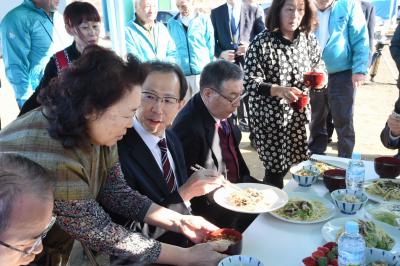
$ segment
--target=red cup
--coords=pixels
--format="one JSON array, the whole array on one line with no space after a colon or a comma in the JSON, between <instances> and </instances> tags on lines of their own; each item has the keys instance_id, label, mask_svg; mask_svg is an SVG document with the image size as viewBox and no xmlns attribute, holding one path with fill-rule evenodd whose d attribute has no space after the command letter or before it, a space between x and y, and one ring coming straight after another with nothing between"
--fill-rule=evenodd
<instances>
[{"instance_id":1,"label":"red cup","mask_svg":"<svg viewBox=\"0 0 400 266\"><path fill-rule=\"evenodd\" d=\"M308 72L304 73L303 78L304 83L306 87L313 89L320 89L322 86L324 82L324 73L320 72L316 72L312 71L313 72Z\"/></svg>"},{"instance_id":2,"label":"red cup","mask_svg":"<svg viewBox=\"0 0 400 266\"><path fill-rule=\"evenodd\" d=\"M290 103L290 105L294 110L299 111L305 108L307 105L309 101L309 99L307 95L302 93L297 95L298 99L297 101Z\"/></svg>"}]
</instances>

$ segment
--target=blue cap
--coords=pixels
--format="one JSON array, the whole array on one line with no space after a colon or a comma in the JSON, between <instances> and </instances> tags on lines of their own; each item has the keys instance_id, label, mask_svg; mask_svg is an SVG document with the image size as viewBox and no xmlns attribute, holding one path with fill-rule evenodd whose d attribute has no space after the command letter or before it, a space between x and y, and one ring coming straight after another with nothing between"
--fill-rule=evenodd
<instances>
[{"instance_id":1,"label":"blue cap","mask_svg":"<svg viewBox=\"0 0 400 266\"><path fill-rule=\"evenodd\" d=\"M359 233L359 227L357 222L353 221L347 221L345 225L345 229L346 233L354 234Z\"/></svg>"},{"instance_id":2,"label":"blue cap","mask_svg":"<svg viewBox=\"0 0 400 266\"><path fill-rule=\"evenodd\" d=\"M352 155L352 160L361 160L361 153L357 152L353 152Z\"/></svg>"}]
</instances>

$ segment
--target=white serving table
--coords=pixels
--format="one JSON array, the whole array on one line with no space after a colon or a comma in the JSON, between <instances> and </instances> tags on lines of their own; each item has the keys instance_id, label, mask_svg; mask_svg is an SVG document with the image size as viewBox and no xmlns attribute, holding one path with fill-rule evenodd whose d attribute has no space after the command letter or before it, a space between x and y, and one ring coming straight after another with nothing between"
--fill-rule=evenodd
<instances>
[{"instance_id":1,"label":"white serving table","mask_svg":"<svg viewBox=\"0 0 400 266\"><path fill-rule=\"evenodd\" d=\"M321 229L325 222L314 224L298 224L286 222L278 219L267 213L258 216L243 234L243 247L242 254L256 257L262 261L265 266L298 266L302 265L302 259L308 256L325 242L321 234ZM300 192L313 193L331 200L329 192L325 187L321 180L319 180L309 188L299 187L296 181L291 179L284 189L287 193L293 191ZM368 161L364 161L366 172L366 181L378 178L373 166L373 162ZM325 159L331 161L337 161L345 165L349 159L327 156L319 156L315 159ZM333 218L342 217L364 217L364 210L359 211L356 215L344 215L338 210Z\"/></svg>"}]
</instances>

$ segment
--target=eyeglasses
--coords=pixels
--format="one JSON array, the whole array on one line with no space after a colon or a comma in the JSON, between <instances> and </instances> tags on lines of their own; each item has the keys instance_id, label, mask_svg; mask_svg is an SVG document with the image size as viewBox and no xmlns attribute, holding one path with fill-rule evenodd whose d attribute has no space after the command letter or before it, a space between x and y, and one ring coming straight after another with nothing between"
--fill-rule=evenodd
<instances>
[{"instance_id":1,"label":"eyeglasses","mask_svg":"<svg viewBox=\"0 0 400 266\"><path fill-rule=\"evenodd\" d=\"M165 104L165 106L170 106L174 105L179 102L179 99L174 97L170 96L161 97L151 92L144 91L143 93L142 91L142 99L143 101L151 104L155 104L159 101Z\"/></svg>"},{"instance_id":2,"label":"eyeglasses","mask_svg":"<svg viewBox=\"0 0 400 266\"><path fill-rule=\"evenodd\" d=\"M215 89L210 87L210 89L216 93L223 98L230 102L232 105L236 103L241 100L248 95L248 92L245 92L234 98L233 99L226 96L222 94L222 93Z\"/></svg>"},{"instance_id":3,"label":"eyeglasses","mask_svg":"<svg viewBox=\"0 0 400 266\"><path fill-rule=\"evenodd\" d=\"M21 253L25 256L29 256L33 254L34 251L38 249L38 247L42 244L42 240L46 237L47 234L53 226L56 221L56 217L54 215L51 219L50 223L48 225L41 235L36 239L35 240L34 244L27 250L22 250L12 246L2 241L0 241L0 245L2 245L10 249Z\"/></svg>"}]
</instances>

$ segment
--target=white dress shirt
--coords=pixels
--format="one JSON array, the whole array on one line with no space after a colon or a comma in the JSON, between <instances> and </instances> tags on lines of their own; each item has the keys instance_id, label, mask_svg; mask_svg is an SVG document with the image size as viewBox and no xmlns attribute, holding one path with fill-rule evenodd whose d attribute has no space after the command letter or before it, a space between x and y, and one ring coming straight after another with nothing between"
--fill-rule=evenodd
<instances>
[{"instance_id":1,"label":"white dress shirt","mask_svg":"<svg viewBox=\"0 0 400 266\"><path fill-rule=\"evenodd\" d=\"M238 27L240 22L241 6L242 5L241 1L236 1L235 5L233 7L231 4L227 3L228 7L229 19L229 24L231 19L233 12L233 14L235 21L235 25L236 29ZM238 31L237 33L239 33L239 28Z\"/></svg>"},{"instance_id":2,"label":"white dress shirt","mask_svg":"<svg viewBox=\"0 0 400 266\"><path fill-rule=\"evenodd\" d=\"M166 138L165 133L165 131L162 137L159 137L154 135L150 133L144 128L136 117L135 118L133 122L133 126L134 128L142 139L151 152L159 167L161 171L162 172L163 172L161 156L161 151L158 145L158 143L162 138ZM175 176L175 164L170 152L168 148L167 151L167 155L172 169ZM168 146L168 139L166 139L167 143Z\"/></svg>"}]
</instances>

